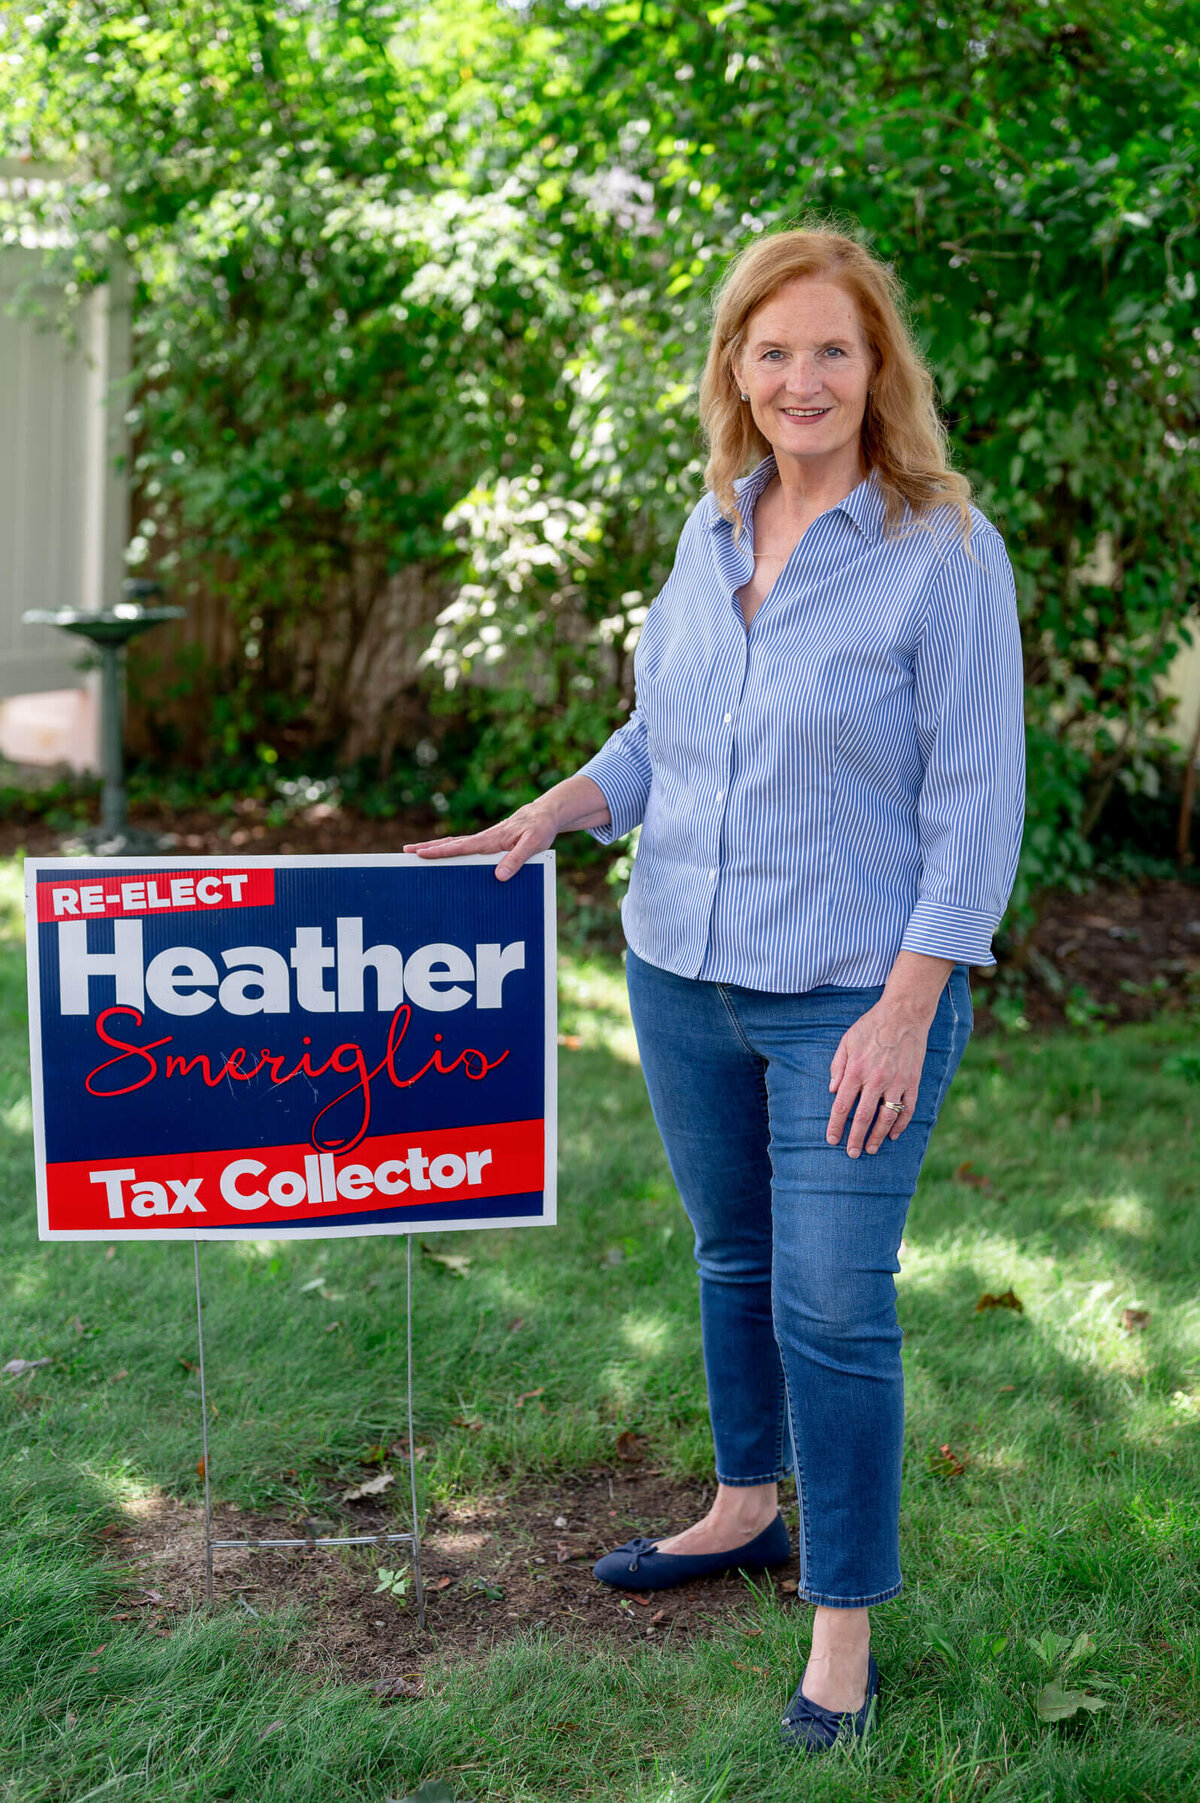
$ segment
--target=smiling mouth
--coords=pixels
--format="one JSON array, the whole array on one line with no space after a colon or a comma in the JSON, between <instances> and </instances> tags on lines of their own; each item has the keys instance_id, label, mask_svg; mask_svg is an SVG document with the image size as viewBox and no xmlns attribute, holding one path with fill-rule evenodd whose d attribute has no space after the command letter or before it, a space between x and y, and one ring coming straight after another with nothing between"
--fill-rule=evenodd
<instances>
[{"instance_id":1,"label":"smiling mouth","mask_svg":"<svg viewBox=\"0 0 1200 1803\"><path fill-rule=\"evenodd\" d=\"M821 418L830 412L831 408L799 409L784 408L782 410L786 417L805 420Z\"/></svg>"}]
</instances>

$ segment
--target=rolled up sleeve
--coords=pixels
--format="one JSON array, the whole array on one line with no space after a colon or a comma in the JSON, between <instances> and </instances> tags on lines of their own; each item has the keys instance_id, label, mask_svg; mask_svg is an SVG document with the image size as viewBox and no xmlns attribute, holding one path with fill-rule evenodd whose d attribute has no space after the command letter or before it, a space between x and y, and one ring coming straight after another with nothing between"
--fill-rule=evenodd
<instances>
[{"instance_id":1,"label":"rolled up sleeve","mask_svg":"<svg viewBox=\"0 0 1200 1803\"><path fill-rule=\"evenodd\" d=\"M993 963L992 935L1006 908L1014 883L1023 830L1025 786L1022 652L1012 570L1000 536L988 528L973 535L969 549L959 544L944 560L930 590L915 659L914 704L923 771L917 804L921 868L918 896L902 938L902 949L977 965Z\"/></svg>"},{"instance_id":2,"label":"rolled up sleeve","mask_svg":"<svg viewBox=\"0 0 1200 1803\"><path fill-rule=\"evenodd\" d=\"M649 797L651 784L651 768L644 717L636 708L626 723L612 734L596 755L578 773L589 777L602 791L608 804L610 821L607 826L587 829L598 842L606 845L625 835L642 822Z\"/></svg>"}]
</instances>

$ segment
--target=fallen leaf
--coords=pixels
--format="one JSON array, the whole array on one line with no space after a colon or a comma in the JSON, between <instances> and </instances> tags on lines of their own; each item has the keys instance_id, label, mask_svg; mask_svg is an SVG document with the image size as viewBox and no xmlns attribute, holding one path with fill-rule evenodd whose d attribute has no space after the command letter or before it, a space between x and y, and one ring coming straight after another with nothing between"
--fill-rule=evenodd
<instances>
[{"instance_id":1,"label":"fallen leaf","mask_svg":"<svg viewBox=\"0 0 1200 1803\"><path fill-rule=\"evenodd\" d=\"M734 1659L732 1662L736 1669L765 1677L769 1675L769 1668L756 1665L750 1665Z\"/></svg>"},{"instance_id":2,"label":"fallen leaf","mask_svg":"<svg viewBox=\"0 0 1200 1803\"><path fill-rule=\"evenodd\" d=\"M94 1649L86 1656L93 1658L97 1657L105 1651L108 1643L105 1643Z\"/></svg>"},{"instance_id":3,"label":"fallen leaf","mask_svg":"<svg viewBox=\"0 0 1200 1803\"><path fill-rule=\"evenodd\" d=\"M523 1408L526 1401L543 1395L545 1391L545 1386L541 1386L533 1390L521 1394L516 1398L515 1405L518 1408Z\"/></svg>"},{"instance_id":4,"label":"fallen leaf","mask_svg":"<svg viewBox=\"0 0 1200 1803\"><path fill-rule=\"evenodd\" d=\"M396 1482L394 1474L385 1471L359 1485L351 1487L343 1492L340 1500L347 1502L365 1499L380 1495Z\"/></svg>"},{"instance_id":5,"label":"fallen leaf","mask_svg":"<svg viewBox=\"0 0 1200 1803\"><path fill-rule=\"evenodd\" d=\"M506 1331L510 1333L515 1333L521 1330L525 1326L525 1321L524 1317L518 1316L508 1323Z\"/></svg>"},{"instance_id":6,"label":"fallen leaf","mask_svg":"<svg viewBox=\"0 0 1200 1803\"><path fill-rule=\"evenodd\" d=\"M284 1726L283 1720L276 1720L270 1724L261 1732L257 1738L259 1743L275 1732L281 1730Z\"/></svg>"},{"instance_id":7,"label":"fallen leaf","mask_svg":"<svg viewBox=\"0 0 1200 1803\"><path fill-rule=\"evenodd\" d=\"M444 1267L455 1277L466 1278L473 1259L466 1255L439 1251L421 1242L422 1251L431 1261Z\"/></svg>"},{"instance_id":8,"label":"fallen leaf","mask_svg":"<svg viewBox=\"0 0 1200 1803\"><path fill-rule=\"evenodd\" d=\"M106 1261L110 1261L115 1257L116 1247L110 1244L105 1253L105 1257Z\"/></svg>"},{"instance_id":9,"label":"fallen leaf","mask_svg":"<svg viewBox=\"0 0 1200 1803\"><path fill-rule=\"evenodd\" d=\"M3 1367L3 1373L7 1375L20 1376L30 1371L50 1365L52 1361L50 1355L36 1360L27 1360L19 1357L11 1359Z\"/></svg>"},{"instance_id":10,"label":"fallen leaf","mask_svg":"<svg viewBox=\"0 0 1200 1803\"><path fill-rule=\"evenodd\" d=\"M649 1608L651 1605L651 1599L637 1594L630 1594L628 1600L637 1605Z\"/></svg>"},{"instance_id":11,"label":"fallen leaf","mask_svg":"<svg viewBox=\"0 0 1200 1803\"><path fill-rule=\"evenodd\" d=\"M763 1632L761 1628L752 1628L744 1628L742 1631L744 1637L751 1638L761 1637Z\"/></svg>"},{"instance_id":12,"label":"fallen leaf","mask_svg":"<svg viewBox=\"0 0 1200 1803\"><path fill-rule=\"evenodd\" d=\"M190 1360L181 1356L177 1355L176 1361L188 1372L194 1372L200 1369L198 1362Z\"/></svg>"},{"instance_id":13,"label":"fallen leaf","mask_svg":"<svg viewBox=\"0 0 1200 1803\"><path fill-rule=\"evenodd\" d=\"M162 1594L154 1589L143 1592L136 1602L136 1606L160 1605L163 1601Z\"/></svg>"},{"instance_id":14,"label":"fallen leaf","mask_svg":"<svg viewBox=\"0 0 1200 1803\"><path fill-rule=\"evenodd\" d=\"M1122 1326L1125 1332L1130 1333L1144 1330L1151 1318L1151 1312L1145 1308L1124 1308L1122 1319Z\"/></svg>"},{"instance_id":15,"label":"fallen leaf","mask_svg":"<svg viewBox=\"0 0 1200 1803\"><path fill-rule=\"evenodd\" d=\"M1108 1705L1105 1699L1097 1697L1085 1691L1065 1690L1060 1680L1056 1679L1046 1685L1039 1694L1037 1704L1037 1713L1042 1720L1049 1721L1063 1720L1083 1709L1093 1713Z\"/></svg>"},{"instance_id":16,"label":"fallen leaf","mask_svg":"<svg viewBox=\"0 0 1200 1803\"><path fill-rule=\"evenodd\" d=\"M618 1459L630 1463L641 1462L645 1457L645 1452L638 1435L631 1430L622 1430L617 1439L615 1449Z\"/></svg>"},{"instance_id":17,"label":"fallen leaf","mask_svg":"<svg viewBox=\"0 0 1200 1803\"><path fill-rule=\"evenodd\" d=\"M202 1455L200 1459L196 1462L195 1470L197 1475L202 1478L206 1476L206 1458Z\"/></svg>"},{"instance_id":18,"label":"fallen leaf","mask_svg":"<svg viewBox=\"0 0 1200 1803\"><path fill-rule=\"evenodd\" d=\"M461 1418L454 1418L452 1425L474 1432L481 1431L484 1425L483 1420L478 1418L467 1419Z\"/></svg>"},{"instance_id":19,"label":"fallen leaf","mask_svg":"<svg viewBox=\"0 0 1200 1803\"><path fill-rule=\"evenodd\" d=\"M453 1578L449 1575L443 1575L436 1578L430 1579L425 1587L430 1590L440 1591L445 1589L451 1585Z\"/></svg>"},{"instance_id":20,"label":"fallen leaf","mask_svg":"<svg viewBox=\"0 0 1200 1803\"><path fill-rule=\"evenodd\" d=\"M583 1041L578 1035L560 1034L557 1041L558 1045L571 1050L578 1050L582 1048Z\"/></svg>"},{"instance_id":21,"label":"fallen leaf","mask_svg":"<svg viewBox=\"0 0 1200 1803\"><path fill-rule=\"evenodd\" d=\"M91 1665L85 1669L89 1675L97 1673L100 1669L98 1665Z\"/></svg>"},{"instance_id":22,"label":"fallen leaf","mask_svg":"<svg viewBox=\"0 0 1200 1803\"><path fill-rule=\"evenodd\" d=\"M787 1594L794 1594L798 1592L798 1581L790 1579L781 1581L780 1588L781 1592Z\"/></svg>"},{"instance_id":23,"label":"fallen leaf","mask_svg":"<svg viewBox=\"0 0 1200 1803\"><path fill-rule=\"evenodd\" d=\"M134 1616L132 1610L115 1611L111 1618L113 1621L120 1621L130 1619Z\"/></svg>"},{"instance_id":24,"label":"fallen leaf","mask_svg":"<svg viewBox=\"0 0 1200 1803\"><path fill-rule=\"evenodd\" d=\"M121 1368L113 1374L112 1381L117 1382L125 1380L129 1374L127 1368Z\"/></svg>"},{"instance_id":25,"label":"fallen leaf","mask_svg":"<svg viewBox=\"0 0 1200 1803\"><path fill-rule=\"evenodd\" d=\"M552 1725L552 1731L578 1731L580 1724L569 1721L562 1721Z\"/></svg>"},{"instance_id":26,"label":"fallen leaf","mask_svg":"<svg viewBox=\"0 0 1200 1803\"><path fill-rule=\"evenodd\" d=\"M567 1562L575 1555L569 1545L565 1543L559 1543L556 1548L556 1562L560 1564Z\"/></svg>"},{"instance_id":27,"label":"fallen leaf","mask_svg":"<svg viewBox=\"0 0 1200 1803\"><path fill-rule=\"evenodd\" d=\"M1001 1308L1023 1313L1025 1306L1010 1287L1006 1292L996 1294L986 1293L978 1299L975 1313Z\"/></svg>"},{"instance_id":28,"label":"fallen leaf","mask_svg":"<svg viewBox=\"0 0 1200 1803\"><path fill-rule=\"evenodd\" d=\"M950 1479L960 1477L965 1472L965 1464L952 1450L948 1443L943 1443L938 1449L937 1453L929 1455L929 1467L934 1474Z\"/></svg>"},{"instance_id":29,"label":"fallen leaf","mask_svg":"<svg viewBox=\"0 0 1200 1803\"><path fill-rule=\"evenodd\" d=\"M655 1626L666 1618L666 1611L663 1609L659 1609L652 1614L650 1618L650 1623Z\"/></svg>"},{"instance_id":30,"label":"fallen leaf","mask_svg":"<svg viewBox=\"0 0 1200 1803\"><path fill-rule=\"evenodd\" d=\"M409 1458L409 1445L407 1437L403 1437L392 1443L391 1450L405 1460ZM417 1445L415 1449L415 1461L420 1462L426 1458L428 1450L425 1446Z\"/></svg>"},{"instance_id":31,"label":"fallen leaf","mask_svg":"<svg viewBox=\"0 0 1200 1803\"><path fill-rule=\"evenodd\" d=\"M323 1330L325 1334L329 1334L341 1330L342 1323L335 1320L325 1326Z\"/></svg>"},{"instance_id":32,"label":"fallen leaf","mask_svg":"<svg viewBox=\"0 0 1200 1803\"><path fill-rule=\"evenodd\" d=\"M421 1698L424 1693L422 1680L400 1675L376 1682L372 1686L373 1693L382 1700L402 1698Z\"/></svg>"},{"instance_id":33,"label":"fallen leaf","mask_svg":"<svg viewBox=\"0 0 1200 1803\"><path fill-rule=\"evenodd\" d=\"M954 1177L956 1181L985 1191L991 1190L992 1186L990 1178L983 1174L975 1171L972 1162L968 1160L961 1163L954 1171Z\"/></svg>"},{"instance_id":34,"label":"fallen leaf","mask_svg":"<svg viewBox=\"0 0 1200 1803\"><path fill-rule=\"evenodd\" d=\"M1012 1384L1007 1384L999 1387L999 1393L1011 1393L1015 1392L1016 1386Z\"/></svg>"}]
</instances>

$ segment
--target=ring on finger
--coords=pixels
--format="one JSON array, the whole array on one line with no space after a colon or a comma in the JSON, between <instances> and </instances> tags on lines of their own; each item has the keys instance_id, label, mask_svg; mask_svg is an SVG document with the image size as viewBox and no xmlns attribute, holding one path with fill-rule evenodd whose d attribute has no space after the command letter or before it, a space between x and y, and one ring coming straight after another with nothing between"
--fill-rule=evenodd
<instances>
[{"instance_id":1,"label":"ring on finger","mask_svg":"<svg viewBox=\"0 0 1200 1803\"><path fill-rule=\"evenodd\" d=\"M904 1112L907 1105L903 1100L894 1102L884 1100L881 1105L886 1108L895 1112L897 1116Z\"/></svg>"}]
</instances>

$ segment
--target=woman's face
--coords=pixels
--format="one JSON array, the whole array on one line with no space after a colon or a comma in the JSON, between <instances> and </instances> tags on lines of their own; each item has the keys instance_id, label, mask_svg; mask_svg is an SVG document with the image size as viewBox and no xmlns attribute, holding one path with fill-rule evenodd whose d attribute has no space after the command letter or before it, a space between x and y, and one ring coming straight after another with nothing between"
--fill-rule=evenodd
<instances>
[{"instance_id":1,"label":"woman's face","mask_svg":"<svg viewBox=\"0 0 1200 1803\"><path fill-rule=\"evenodd\" d=\"M771 445L779 462L791 458L857 462L862 422L874 373L874 359L863 333L855 302L842 288L824 279L804 277L791 280L753 312L747 322L745 343L732 368L742 390L747 393L755 423Z\"/></svg>"}]
</instances>

